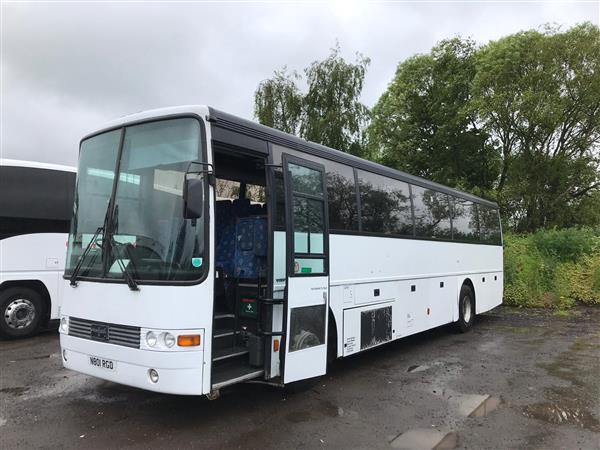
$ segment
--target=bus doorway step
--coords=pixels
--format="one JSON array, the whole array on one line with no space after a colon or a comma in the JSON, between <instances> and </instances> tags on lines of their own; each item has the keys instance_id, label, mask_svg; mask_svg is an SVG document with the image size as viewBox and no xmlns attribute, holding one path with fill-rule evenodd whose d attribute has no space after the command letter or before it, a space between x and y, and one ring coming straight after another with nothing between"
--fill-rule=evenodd
<instances>
[{"instance_id":1,"label":"bus doorway step","mask_svg":"<svg viewBox=\"0 0 600 450\"><path fill-rule=\"evenodd\" d=\"M217 390L227 386L261 377L264 373L264 370L255 368L248 365L241 366L238 364L231 364L213 368L212 390Z\"/></svg>"}]
</instances>

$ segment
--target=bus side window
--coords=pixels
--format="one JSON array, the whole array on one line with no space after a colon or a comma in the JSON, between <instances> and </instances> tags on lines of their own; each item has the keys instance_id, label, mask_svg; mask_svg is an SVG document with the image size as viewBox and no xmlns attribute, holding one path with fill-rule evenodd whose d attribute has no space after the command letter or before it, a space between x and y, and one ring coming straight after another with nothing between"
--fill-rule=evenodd
<instances>
[{"instance_id":1,"label":"bus side window","mask_svg":"<svg viewBox=\"0 0 600 450\"><path fill-rule=\"evenodd\" d=\"M413 226L411 212L411 205L408 184L397 180L384 177L360 170L358 172L361 209L361 220L362 230L366 232L413 236Z\"/></svg>"},{"instance_id":2,"label":"bus side window","mask_svg":"<svg viewBox=\"0 0 600 450\"><path fill-rule=\"evenodd\" d=\"M464 200L459 198L454 198L453 205L452 226L453 224L453 240L466 241L468 242L479 241L479 229L476 205L473 202Z\"/></svg>"},{"instance_id":3,"label":"bus side window","mask_svg":"<svg viewBox=\"0 0 600 450\"><path fill-rule=\"evenodd\" d=\"M479 219L481 230L481 240L484 242L489 244L500 245L501 241L500 223L498 211L495 209L480 205L479 206Z\"/></svg>"}]
</instances>

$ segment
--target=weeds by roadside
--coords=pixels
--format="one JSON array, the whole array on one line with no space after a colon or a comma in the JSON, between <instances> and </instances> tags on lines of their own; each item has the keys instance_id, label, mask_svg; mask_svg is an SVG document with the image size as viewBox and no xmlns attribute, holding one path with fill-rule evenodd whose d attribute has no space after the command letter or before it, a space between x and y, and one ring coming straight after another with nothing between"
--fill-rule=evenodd
<instances>
[{"instance_id":1,"label":"weeds by roadside","mask_svg":"<svg viewBox=\"0 0 600 450\"><path fill-rule=\"evenodd\" d=\"M569 229L540 231L527 235L518 235L507 232L504 236L504 246L505 282L504 301L507 305L527 307L543 307L566 311L577 303L590 304L600 304L600 228L588 228L576 229Z\"/></svg>"}]
</instances>

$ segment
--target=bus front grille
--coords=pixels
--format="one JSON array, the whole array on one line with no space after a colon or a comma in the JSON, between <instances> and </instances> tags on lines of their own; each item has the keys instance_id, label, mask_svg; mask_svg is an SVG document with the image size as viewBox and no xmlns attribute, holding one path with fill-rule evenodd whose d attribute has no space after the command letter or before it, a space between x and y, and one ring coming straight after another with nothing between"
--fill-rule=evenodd
<instances>
[{"instance_id":1,"label":"bus front grille","mask_svg":"<svg viewBox=\"0 0 600 450\"><path fill-rule=\"evenodd\" d=\"M74 317L69 317L69 335L80 338L119 345L134 348L140 348L140 328L131 326L93 321Z\"/></svg>"}]
</instances>

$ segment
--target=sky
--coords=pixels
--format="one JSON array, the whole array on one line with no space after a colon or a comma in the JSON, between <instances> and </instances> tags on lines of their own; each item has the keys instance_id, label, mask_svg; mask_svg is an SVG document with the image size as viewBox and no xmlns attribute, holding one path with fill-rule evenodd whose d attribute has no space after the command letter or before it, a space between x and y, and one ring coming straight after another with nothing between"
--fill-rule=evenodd
<instances>
[{"instance_id":1,"label":"sky","mask_svg":"<svg viewBox=\"0 0 600 450\"><path fill-rule=\"evenodd\" d=\"M366 0L219 2L12 2L1 0L0 157L76 165L80 138L113 119L138 111L160 107L188 104L204 104L253 120L253 96L258 83L283 66L300 72L313 61L325 58L338 40L345 58L353 60L357 51L372 59L365 80L362 101L372 107L391 81L398 63L417 53L426 53L440 40L456 36L469 37L482 44L522 30L537 29L549 23L565 29L585 21L599 24L599 1L402 1L370 2Z\"/></svg>"}]
</instances>

